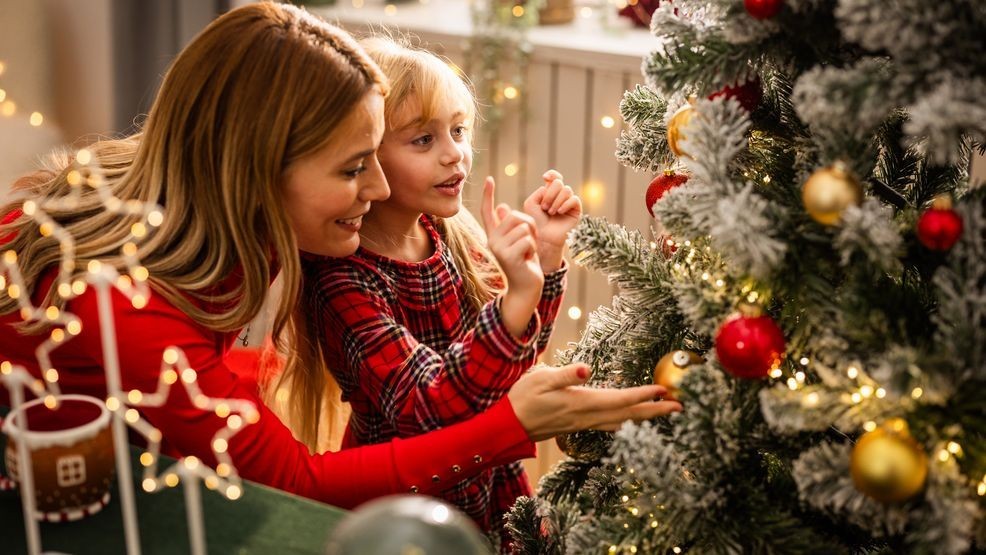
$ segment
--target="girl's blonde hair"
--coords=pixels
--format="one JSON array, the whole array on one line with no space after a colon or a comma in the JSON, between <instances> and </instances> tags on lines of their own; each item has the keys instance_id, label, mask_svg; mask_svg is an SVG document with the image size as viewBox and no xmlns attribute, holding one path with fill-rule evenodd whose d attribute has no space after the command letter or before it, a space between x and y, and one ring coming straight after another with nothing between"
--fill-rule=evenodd
<instances>
[{"instance_id":1,"label":"girl's blonde hair","mask_svg":"<svg viewBox=\"0 0 986 555\"><path fill-rule=\"evenodd\" d=\"M477 117L477 102L469 83L453 69L451 63L426 50L412 46L408 39L388 36L374 36L360 40L361 45L382 70L391 85L390 93L385 100L385 119L388 130L400 127L410 122L397 120L398 115L410 101L418 102L421 111L419 121L423 123L430 121L443 107L453 103L462 105L467 111L466 123L470 133L474 133L474 128ZM485 234L473 215L465 208L450 218L433 217L436 228L449 248L456 265L463 277L467 296L473 306L478 310L498 294L503 282L502 274L485 242Z\"/></svg>"},{"instance_id":2,"label":"girl's blonde hair","mask_svg":"<svg viewBox=\"0 0 986 555\"><path fill-rule=\"evenodd\" d=\"M177 56L167 73L141 133L118 140L101 140L90 147L95 162L105 171L106 185L118 199L155 202L164 207L166 217L162 225L139 245L138 256L149 272L153 289L203 327L223 332L241 329L259 313L271 283L272 263L280 267L285 291L275 310L274 335L287 355L287 368L325 368L316 342L307 340L305 329L293 329L299 340L289 344L281 339L292 313L296 313L302 278L296 240L282 202L282 174L289 164L322 148L357 104L374 89L386 94L386 79L376 65L347 33L293 6L263 2L240 7L216 19ZM71 210L48 210L48 215L75 238L77 276L92 259L124 268L121 250L136 220L105 211L96 190L82 186L81 201ZM57 267L62 255L56 237L40 235L38 222L24 214L0 228L0 237L13 237L3 247L16 251L28 294L33 293L49 270ZM57 198L70 193L68 156L53 157L50 167L20 180L14 190L36 199ZM63 308L66 301L51 286L44 294L44 304ZM4 295L0 302L0 315L17 310L16 300ZM0 216L17 211L20 203L11 202L0 208ZM23 332L40 332L45 326L24 324Z\"/></svg>"}]
</instances>

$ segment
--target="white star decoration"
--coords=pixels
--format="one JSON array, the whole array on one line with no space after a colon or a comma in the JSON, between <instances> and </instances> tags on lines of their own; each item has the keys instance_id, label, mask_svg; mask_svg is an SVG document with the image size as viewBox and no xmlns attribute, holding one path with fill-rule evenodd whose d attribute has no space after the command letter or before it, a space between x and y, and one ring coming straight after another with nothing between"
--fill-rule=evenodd
<instances>
[{"instance_id":1,"label":"white star decoration","mask_svg":"<svg viewBox=\"0 0 986 555\"><path fill-rule=\"evenodd\" d=\"M229 440L245 426L257 422L260 414L253 402L242 399L211 398L203 394L197 383L197 374L189 364L184 352L179 347L167 347L163 354L160 375L156 391L152 393L143 392L135 389L128 392L125 397L109 397L105 403L111 411L123 410L124 405L132 407L159 407L165 404L175 383L179 383L197 408L215 413L217 417L225 419L225 426L219 429L210 442L211 449L218 463L215 471L202 463L197 457L190 456L178 461L159 475L157 473L162 436L160 431L144 419L135 408L125 409L124 418L128 425L148 440L148 450L141 455L140 461L144 469L142 484L144 491L155 492L167 487L175 487L179 482L179 465L203 479L208 489L218 489L230 499L237 499L242 493L242 482L227 451Z\"/></svg>"},{"instance_id":2,"label":"white star decoration","mask_svg":"<svg viewBox=\"0 0 986 555\"><path fill-rule=\"evenodd\" d=\"M91 286L95 287L107 385L106 407L110 409L127 553L140 554L140 543L125 430L127 425L148 438L149 450L139 458L144 469L143 488L150 492L177 485L181 477L185 478L185 497L191 553L204 554L206 549L201 503L194 479L201 478L210 489L220 489L229 500L242 496L242 482L227 452L228 442L242 427L258 421L259 413L254 403L240 399L216 399L205 396L196 383L196 374L179 348L171 347L164 352L157 392L121 391L121 379L110 289L118 289L138 310L146 306L150 295L149 272L138 259L138 241L163 223L163 211L156 203L120 199L112 193L90 151L79 150L65 176L71 188L68 194L60 198L28 199L22 205L23 213L37 222L39 233L44 237L52 236L58 241L61 254L55 289L57 295L67 301L81 295ZM183 458L157 476L162 433L146 421L134 407L157 407L165 404L172 385L179 380L195 406L225 419L225 425L213 436L210 445L218 464L215 470L207 467L196 457ZM44 322L52 327L48 338L34 351L44 380L31 378L30 387L38 397L43 397L45 406L55 409L59 392L57 370L51 364L50 352L82 331L82 323L78 317L53 305L35 306L19 268L16 251L8 250L0 257L0 290L18 302L22 319L27 323ZM83 187L94 189L102 208L109 212L136 219L119 252L127 273L121 276L115 266L95 259L87 261L87 272L76 277L76 243L70 232L58 224L50 214L84 209ZM40 552L40 542L35 521L25 517L31 554ZM9 361L0 361L0 370L8 379L14 368ZM25 516L33 513L32 505L25 502ZM22 500L34 497L27 493Z\"/></svg>"},{"instance_id":3,"label":"white star decoration","mask_svg":"<svg viewBox=\"0 0 986 555\"><path fill-rule=\"evenodd\" d=\"M87 291L87 282L81 279L71 280L76 268L75 253L75 241L71 234L51 218L47 212L72 210L81 204L82 186L88 186L95 190L103 207L108 211L126 216L140 216L140 221L134 223L121 251L128 275L118 276L115 285L138 309L145 306L150 294L147 283L148 273L137 257L138 248L135 241L146 237L149 227L158 227L163 221L162 209L155 203L147 203L134 200L124 201L114 196L105 183L102 168L92 163L92 155L87 149L78 151L66 176L67 181L72 188L65 197L25 201L22 206L23 213L39 224L39 232L43 237L54 236L58 241L62 255L56 280L56 293L67 301ZM31 384L32 391L40 397L44 394L46 407L54 408L59 393L57 368L52 367L50 353L64 342L81 333L82 325L78 317L53 305L45 307L35 306L24 284L17 262L17 253L8 249L0 259L7 278L0 272L0 290L6 289L7 294L18 301L21 317L26 322L46 322L59 326L52 329L47 339L34 351L45 382L38 380ZM87 268L91 274L100 270L100 261L92 260Z\"/></svg>"}]
</instances>

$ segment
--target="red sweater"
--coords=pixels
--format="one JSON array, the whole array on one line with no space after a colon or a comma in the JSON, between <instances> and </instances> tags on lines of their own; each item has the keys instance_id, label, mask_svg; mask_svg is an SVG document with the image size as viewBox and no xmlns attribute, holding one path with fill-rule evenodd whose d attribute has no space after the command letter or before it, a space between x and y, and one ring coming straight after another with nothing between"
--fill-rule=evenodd
<instances>
[{"instance_id":1,"label":"red sweater","mask_svg":"<svg viewBox=\"0 0 986 555\"><path fill-rule=\"evenodd\" d=\"M415 491L434 495L456 482L472 477L492 467L533 456L536 451L506 397L475 418L421 436L313 456L263 404L254 387L238 380L224 360L236 334L213 332L197 324L160 295L153 295L145 308L136 310L122 294L113 290L113 302L123 390L155 391L164 349L172 344L183 349L197 374L202 392L211 397L249 399L262 411L260 421L241 430L230 440L229 453L241 477L348 509L382 495ZM51 353L62 391L105 398L106 390L95 290L91 289L68 303L66 309L81 319L83 330ZM170 454L193 455L215 466L209 442L224 422L213 413L195 408L181 388L174 388L166 407L140 409L147 420L162 431L166 448ZM21 320L17 311L0 316L0 360L23 366L36 376L40 376L35 350L45 336L23 336L11 326ZM6 393L0 387L0 404L9 405ZM43 295L35 293L33 302L39 303ZM54 279L53 272L42 286Z\"/></svg>"}]
</instances>

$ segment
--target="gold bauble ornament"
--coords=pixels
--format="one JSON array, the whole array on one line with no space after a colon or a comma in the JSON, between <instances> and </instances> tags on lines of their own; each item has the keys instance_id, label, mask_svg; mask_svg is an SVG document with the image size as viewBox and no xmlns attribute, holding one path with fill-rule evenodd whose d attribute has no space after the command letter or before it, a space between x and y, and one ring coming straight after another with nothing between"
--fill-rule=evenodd
<instances>
[{"instance_id":1,"label":"gold bauble ornament","mask_svg":"<svg viewBox=\"0 0 986 555\"><path fill-rule=\"evenodd\" d=\"M654 383L665 387L669 391L665 399L676 400L681 382L687 372L689 367L705 360L695 352L684 350L676 350L666 354L659 360L654 369L653 376Z\"/></svg>"},{"instance_id":2,"label":"gold bauble ornament","mask_svg":"<svg viewBox=\"0 0 986 555\"><path fill-rule=\"evenodd\" d=\"M892 418L873 430L866 433L858 440L851 453L850 472L856 488L873 499L886 503L900 502L911 498L923 488L927 476L928 466L927 456L915 440L910 436L906 422L899 418Z\"/></svg>"},{"instance_id":3,"label":"gold bauble ornament","mask_svg":"<svg viewBox=\"0 0 986 555\"><path fill-rule=\"evenodd\" d=\"M670 149L677 157L690 156L679 148L680 142L686 138L682 131L688 124L696 112L691 104L686 104L677 110L668 121L667 128L667 141Z\"/></svg>"},{"instance_id":4,"label":"gold bauble ornament","mask_svg":"<svg viewBox=\"0 0 986 555\"><path fill-rule=\"evenodd\" d=\"M832 226L839 223L842 213L848 206L861 204L863 194L862 188L859 182L847 167L841 161L832 165L815 171L805 182L802 193L803 203L808 214L816 221L824 225Z\"/></svg>"}]
</instances>

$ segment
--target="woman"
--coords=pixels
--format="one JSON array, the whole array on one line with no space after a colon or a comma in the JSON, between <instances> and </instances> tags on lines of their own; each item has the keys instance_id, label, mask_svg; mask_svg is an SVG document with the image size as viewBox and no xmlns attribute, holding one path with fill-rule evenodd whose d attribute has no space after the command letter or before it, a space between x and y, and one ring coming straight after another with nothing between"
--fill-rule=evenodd
<instances>
[{"instance_id":1,"label":"woman","mask_svg":"<svg viewBox=\"0 0 986 555\"><path fill-rule=\"evenodd\" d=\"M470 420L414 438L313 456L261 402L255 390L242 384L223 362L237 331L258 314L273 276L280 272L285 291L275 316L275 337L281 337L297 304L301 280L298 249L321 255L344 256L356 251L360 219L372 201L387 198L388 190L375 154L383 132L383 99L388 86L377 68L347 34L289 5L262 3L245 6L217 19L179 54L168 72L140 135L98 142L90 148L117 198L156 202L165 208L164 224L139 245L138 256L148 270L154 295L139 311L117 292L113 299L124 390L154 390L163 351L169 344L181 347L198 373L201 390L210 397L251 399L262 409L260 420L234 436L227 449L242 477L346 508L385 494L413 491L436 492L488 468L534 455L534 441L583 428L615 429L622 420L651 418L679 408L675 403L651 401L665 391L656 385L614 392L573 387L587 379L587 368L578 365L527 374L497 405ZM79 316L83 331L51 353L62 391L106 396L95 294L90 290L67 301L55 291L55 275L61 255L56 239L39 234L39 225L10 202L0 213L8 215L0 231L4 249L15 250L27 290L36 305L53 305ZM83 187L81 204L69 211L49 211L49 215L75 237L76 268L84 269L90 259L123 267L121 251L134 220L105 211L94 189ZM144 417L162 431L170 454L193 455L215 465L209 442L224 420L195 408L183 392L176 392L164 407L143 409ZM47 323L21 321L15 299L0 298L0 360L22 365L41 376L33 351L51 333ZM70 188L66 160L20 181L14 189L36 198L64 195ZM288 365L308 364L318 352L307 345L295 350L287 341Z\"/></svg>"}]
</instances>

